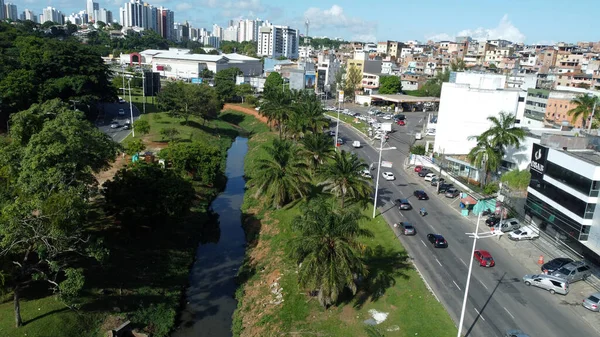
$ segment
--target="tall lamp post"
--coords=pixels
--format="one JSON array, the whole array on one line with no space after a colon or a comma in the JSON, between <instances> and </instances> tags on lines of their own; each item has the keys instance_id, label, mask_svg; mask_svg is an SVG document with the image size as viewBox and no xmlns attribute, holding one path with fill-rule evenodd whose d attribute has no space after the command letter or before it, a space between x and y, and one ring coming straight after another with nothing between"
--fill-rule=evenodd
<instances>
[{"instance_id":1,"label":"tall lamp post","mask_svg":"<svg viewBox=\"0 0 600 337\"><path fill-rule=\"evenodd\" d=\"M130 85L131 79L129 79L128 82L129 97L130 111L130 118L132 130L132 137L135 137L135 131L133 125L134 123L132 106L131 89Z\"/></svg>"},{"instance_id":2,"label":"tall lamp post","mask_svg":"<svg viewBox=\"0 0 600 337\"><path fill-rule=\"evenodd\" d=\"M382 135L381 138L379 153L378 165L376 182L375 193L373 211L373 218L375 218L376 214L377 203L378 193L378 187L380 176L382 153L385 150L394 150L397 148L395 147L390 147L383 149L383 144L385 139L385 135Z\"/></svg>"},{"instance_id":3,"label":"tall lamp post","mask_svg":"<svg viewBox=\"0 0 600 337\"><path fill-rule=\"evenodd\" d=\"M343 90L338 90L338 101L337 118L336 129L334 143L334 147L337 151L337 149L338 143L337 145L339 134L338 135L339 130L340 114L341 107L341 103L344 99L344 94Z\"/></svg>"},{"instance_id":4,"label":"tall lamp post","mask_svg":"<svg viewBox=\"0 0 600 337\"><path fill-rule=\"evenodd\" d=\"M469 289L473 263L476 246L477 239L481 239L503 235L501 231L497 231L484 233L478 233L479 225L481 218L481 214L480 212L477 220L476 229L474 233L466 233L470 237L474 239L471 254L466 284L461 313L458 330L457 337L463 337L461 336L464 320L464 318Z\"/></svg>"},{"instance_id":5,"label":"tall lamp post","mask_svg":"<svg viewBox=\"0 0 600 337\"><path fill-rule=\"evenodd\" d=\"M125 80L124 82L125 74L125 65L121 65L122 69L122 76L123 92L123 96L125 96Z\"/></svg>"}]
</instances>

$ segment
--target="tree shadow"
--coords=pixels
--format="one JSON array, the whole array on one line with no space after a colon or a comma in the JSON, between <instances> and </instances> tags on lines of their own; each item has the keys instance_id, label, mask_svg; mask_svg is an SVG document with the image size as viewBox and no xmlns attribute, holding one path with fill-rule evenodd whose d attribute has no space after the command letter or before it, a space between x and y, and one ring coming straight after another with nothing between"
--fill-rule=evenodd
<instances>
[{"instance_id":1,"label":"tree shadow","mask_svg":"<svg viewBox=\"0 0 600 337\"><path fill-rule=\"evenodd\" d=\"M225 113L220 115L220 120L225 121L225 122L239 126L242 122L246 120L246 116L244 115L228 113Z\"/></svg>"},{"instance_id":2,"label":"tree shadow","mask_svg":"<svg viewBox=\"0 0 600 337\"><path fill-rule=\"evenodd\" d=\"M195 121L189 120L187 123L183 122L181 124L198 129L208 134L218 135L227 137L233 140L241 134L247 134L242 129L238 130L234 129L229 129L216 127L212 127L209 125L204 125Z\"/></svg>"},{"instance_id":3,"label":"tree shadow","mask_svg":"<svg viewBox=\"0 0 600 337\"><path fill-rule=\"evenodd\" d=\"M484 304L480 309L480 311L471 325L467 331L465 335L465 337L470 336L471 333L477 322L478 322L487 306L491 300L493 296L499 287L502 283L507 283L520 282L520 280L518 279L509 279L508 281L504 281L506 274L507 273L503 273L503 275L497 281L496 285Z\"/></svg>"},{"instance_id":4,"label":"tree shadow","mask_svg":"<svg viewBox=\"0 0 600 337\"><path fill-rule=\"evenodd\" d=\"M246 237L246 251L257 246L259 236L262 226L262 221L253 215L255 214L242 213L242 224ZM246 253L244 260L235 278L236 283L240 286L244 285L244 284L256 274L256 263L251 260L250 256Z\"/></svg>"},{"instance_id":5,"label":"tree shadow","mask_svg":"<svg viewBox=\"0 0 600 337\"><path fill-rule=\"evenodd\" d=\"M23 326L25 326L38 320L54 314L60 313L66 311L70 309L66 307L62 308L53 310L45 313L41 315L35 317L29 320L23 322Z\"/></svg>"}]
</instances>

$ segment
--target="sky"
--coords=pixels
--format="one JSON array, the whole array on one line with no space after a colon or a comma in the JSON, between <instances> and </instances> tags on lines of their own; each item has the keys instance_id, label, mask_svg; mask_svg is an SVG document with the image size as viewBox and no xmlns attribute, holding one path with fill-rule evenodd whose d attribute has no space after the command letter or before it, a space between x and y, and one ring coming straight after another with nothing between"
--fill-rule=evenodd
<instances>
[{"instance_id":1,"label":"sky","mask_svg":"<svg viewBox=\"0 0 600 337\"><path fill-rule=\"evenodd\" d=\"M594 33L598 32L600 25L597 15L600 11L600 0L578 0L571 2L552 0L422 0L406 1L390 0L364 1L288 0L148 0L149 4L169 8L175 12L175 21L183 23L187 20L195 27L211 30L214 23L225 26L229 19L243 18L268 20L275 25L286 25L300 30L301 34L305 34L305 21L309 20L309 36L339 37L349 40L372 42L391 40L405 41L452 40L457 36L467 35L477 39L502 39L530 44L550 44L558 42L599 41L600 35ZM16 4L20 13L26 8L39 15L43 8L49 6L57 8L67 15L85 9L86 0L4 0ZM119 19L119 8L127 1L123 0L97 0L102 8L111 10L115 19Z\"/></svg>"}]
</instances>

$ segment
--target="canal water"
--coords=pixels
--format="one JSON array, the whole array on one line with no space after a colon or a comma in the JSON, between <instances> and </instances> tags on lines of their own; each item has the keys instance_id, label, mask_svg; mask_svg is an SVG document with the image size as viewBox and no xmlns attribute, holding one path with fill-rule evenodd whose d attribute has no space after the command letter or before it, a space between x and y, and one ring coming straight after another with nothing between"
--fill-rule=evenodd
<instances>
[{"instance_id":1,"label":"canal water","mask_svg":"<svg viewBox=\"0 0 600 337\"><path fill-rule=\"evenodd\" d=\"M179 318L179 326L171 337L216 337L231 336L232 315L237 306L237 302L234 298L236 288L235 277L242 264L245 253L245 235L242 225L242 218L241 208L245 190L244 167L244 159L248 149L248 138L237 137L227 153L226 168L227 183L225 189L212 203L211 207L218 216L220 231L220 237L217 243L200 244L197 250L195 262L192 267L190 274L190 284L186 293L187 303Z\"/></svg>"}]
</instances>

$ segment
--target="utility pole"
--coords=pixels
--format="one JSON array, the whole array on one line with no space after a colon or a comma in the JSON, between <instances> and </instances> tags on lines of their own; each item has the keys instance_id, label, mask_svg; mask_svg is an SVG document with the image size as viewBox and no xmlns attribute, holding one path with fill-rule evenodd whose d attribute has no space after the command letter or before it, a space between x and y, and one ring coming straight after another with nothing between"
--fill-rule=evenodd
<instances>
[{"instance_id":1,"label":"utility pole","mask_svg":"<svg viewBox=\"0 0 600 337\"><path fill-rule=\"evenodd\" d=\"M131 121L130 119L132 130L132 136L134 139L135 135L135 131L133 125L134 123L132 106L131 89L130 85L131 79L129 79L128 82L129 97L130 111L130 115Z\"/></svg>"},{"instance_id":2,"label":"utility pole","mask_svg":"<svg viewBox=\"0 0 600 337\"><path fill-rule=\"evenodd\" d=\"M142 74L143 92L143 112L145 115L146 111L145 107L146 105L145 88L145 72L146 71L142 70ZM133 124L133 121L132 122Z\"/></svg>"}]
</instances>

